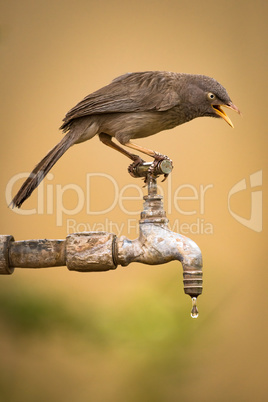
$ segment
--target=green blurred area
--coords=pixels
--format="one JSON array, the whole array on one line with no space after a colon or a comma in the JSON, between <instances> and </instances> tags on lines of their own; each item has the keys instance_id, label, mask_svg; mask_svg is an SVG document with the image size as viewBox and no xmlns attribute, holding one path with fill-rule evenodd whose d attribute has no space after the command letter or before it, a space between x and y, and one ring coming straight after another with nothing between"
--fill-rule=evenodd
<instances>
[{"instance_id":1,"label":"green blurred area","mask_svg":"<svg viewBox=\"0 0 268 402\"><path fill-rule=\"evenodd\" d=\"M240 299L248 293L241 282L241 289L231 286L213 306L209 282L205 287L205 294L198 299L200 314L198 320L190 317L191 302L189 297L183 294L182 285L173 274L160 281L155 278L144 287L137 286L136 293L131 293L120 301L102 302L101 297L95 298L88 294L76 299L75 294L47 292L26 284L20 273L15 271L13 281L0 286L0 325L1 331L0 358L0 401L74 401L142 401L171 402L179 400L189 402L197 397L201 401L251 401L254 395L257 401L265 401L267 389L266 376L266 361L263 347L266 337L261 328L265 319L257 309L259 305L266 302L266 296L263 300L244 299L242 313ZM93 274L87 274L86 282L95 281L89 277Z\"/></svg>"},{"instance_id":2,"label":"green blurred area","mask_svg":"<svg viewBox=\"0 0 268 402\"><path fill-rule=\"evenodd\" d=\"M176 302L169 297L178 285L170 286L170 282L159 288L149 289L115 308L101 307L92 300L85 305L77 303L70 305L68 298L59 298L52 294L50 298L41 295L23 285L20 289L1 289L0 300L1 352L0 369L1 373L0 394L3 400L22 401L48 400L55 401L61 400L72 401L75 395L76 400L113 401L127 400L132 401L156 401L173 400L172 396L168 396L172 387L175 391L182 384L192 371L193 357L190 352L192 346L197 340L198 333L192 330L199 328L199 324L190 318L190 300L183 295ZM186 317L184 305L188 303L188 313Z\"/></svg>"}]
</instances>

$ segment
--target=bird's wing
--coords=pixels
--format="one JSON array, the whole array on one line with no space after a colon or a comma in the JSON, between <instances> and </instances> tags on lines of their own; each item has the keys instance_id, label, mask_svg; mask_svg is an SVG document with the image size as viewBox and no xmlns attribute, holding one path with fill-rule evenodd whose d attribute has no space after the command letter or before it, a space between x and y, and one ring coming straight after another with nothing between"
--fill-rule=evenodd
<instances>
[{"instance_id":1,"label":"bird's wing","mask_svg":"<svg viewBox=\"0 0 268 402\"><path fill-rule=\"evenodd\" d=\"M164 111L169 109L180 103L179 93L178 89L179 85L179 74L163 72L147 72L143 73L132 73L126 74L115 79L108 85L87 96L67 113L64 119L61 128L68 129L71 121L77 118L94 114L113 113L123 113L145 111Z\"/></svg>"}]
</instances>

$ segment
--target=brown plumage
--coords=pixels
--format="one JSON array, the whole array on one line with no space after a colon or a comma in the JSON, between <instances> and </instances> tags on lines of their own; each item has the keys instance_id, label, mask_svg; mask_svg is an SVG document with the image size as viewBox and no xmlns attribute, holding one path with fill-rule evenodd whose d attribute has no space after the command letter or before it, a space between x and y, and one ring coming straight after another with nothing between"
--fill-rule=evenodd
<instances>
[{"instance_id":1,"label":"brown plumage","mask_svg":"<svg viewBox=\"0 0 268 402\"><path fill-rule=\"evenodd\" d=\"M41 160L24 183L12 201L12 206L20 207L57 161L67 150L70 146L90 139L97 134L103 143L119 151L137 163L141 161L139 157L129 152L112 141L112 137L116 138L121 144L144 153L158 160L165 157L155 152L132 143L131 139L146 137L189 121L197 117L207 116L214 117L222 117L232 126L231 121L221 108L222 105L239 112L238 108L232 103L225 89L214 79L201 75L154 71L134 73L126 74L115 79L108 85L87 96L67 113L60 128L66 133L65 137Z\"/></svg>"}]
</instances>

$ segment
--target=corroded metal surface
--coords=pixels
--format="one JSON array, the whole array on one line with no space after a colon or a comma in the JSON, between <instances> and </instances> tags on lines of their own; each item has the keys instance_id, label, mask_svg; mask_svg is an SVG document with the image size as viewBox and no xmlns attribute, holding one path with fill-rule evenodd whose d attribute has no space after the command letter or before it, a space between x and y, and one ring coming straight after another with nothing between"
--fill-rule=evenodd
<instances>
[{"instance_id":1,"label":"corroded metal surface","mask_svg":"<svg viewBox=\"0 0 268 402\"><path fill-rule=\"evenodd\" d=\"M170 231L165 224L143 223L140 226L139 238L132 241L122 235L117 241L117 263L123 266L127 266L132 262L138 262L151 265L164 264L173 260L177 260L182 263L184 274L184 288L186 293L192 296L199 296L202 292L202 257L201 252L197 245L190 239L182 235Z\"/></svg>"},{"instance_id":2,"label":"corroded metal surface","mask_svg":"<svg viewBox=\"0 0 268 402\"><path fill-rule=\"evenodd\" d=\"M138 262L151 265L163 264L173 260L177 260L181 262L183 267L184 289L185 293L195 298L202 293L202 256L199 247L190 239L180 234L173 232L168 229L168 219L163 208L162 197L157 194L157 186L155 178L149 177L148 184L148 195L144 197L144 208L141 214L141 218L139 228L139 237L132 241L123 236L117 239L117 252L116 257L117 263L123 266L127 266L132 262Z\"/></svg>"},{"instance_id":3,"label":"corroded metal surface","mask_svg":"<svg viewBox=\"0 0 268 402\"><path fill-rule=\"evenodd\" d=\"M14 240L13 236L7 235L1 235L0 238L0 274L5 275L9 275L13 273L14 272L14 268L10 266L9 259L9 249L10 245Z\"/></svg>"},{"instance_id":4,"label":"corroded metal surface","mask_svg":"<svg viewBox=\"0 0 268 402\"><path fill-rule=\"evenodd\" d=\"M154 174L158 175L165 174L170 174L173 168L172 163L170 159L166 159L158 162L157 166L154 169ZM131 174L133 177L146 177L148 173L148 169L152 166L152 162L145 162L145 163L138 165L137 166L133 168L133 170Z\"/></svg>"},{"instance_id":5,"label":"corroded metal surface","mask_svg":"<svg viewBox=\"0 0 268 402\"><path fill-rule=\"evenodd\" d=\"M38 240L29 240L12 242L10 245L9 254L9 260L10 266L14 267L29 268L38 268L58 266L65 266L65 240L58 240L40 239Z\"/></svg>"},{"instance_id":6,"label":"corroded metal surface","mask_svg":"<svg viewBox=\"0 0 268 402\"><path fill-rule=\"evenodd\" d=\"M83 232L69 235L66 240L66 264L69 270L74 270L83 272L94 271L104 271L117 268L114 259L113 253L114 241L116 237L114 234L104 232Z\"/></svg>"}]
</instances>

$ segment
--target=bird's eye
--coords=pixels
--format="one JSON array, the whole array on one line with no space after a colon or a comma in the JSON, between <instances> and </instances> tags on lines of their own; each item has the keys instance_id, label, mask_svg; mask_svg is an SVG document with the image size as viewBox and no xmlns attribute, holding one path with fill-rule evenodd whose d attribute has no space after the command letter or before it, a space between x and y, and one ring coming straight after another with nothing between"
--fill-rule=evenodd
<instances>
[{"instance_id":1,"label":"bird's eye","mask_svg":"<svg viewBox=\"0 0 268 402\"><path fill-rule=\"evenodd\" d=\"M215 99L215 95L212 93L208 93L208 98L212 100L213 99Z\"/></svg>"}]
</instances>

